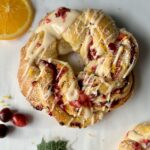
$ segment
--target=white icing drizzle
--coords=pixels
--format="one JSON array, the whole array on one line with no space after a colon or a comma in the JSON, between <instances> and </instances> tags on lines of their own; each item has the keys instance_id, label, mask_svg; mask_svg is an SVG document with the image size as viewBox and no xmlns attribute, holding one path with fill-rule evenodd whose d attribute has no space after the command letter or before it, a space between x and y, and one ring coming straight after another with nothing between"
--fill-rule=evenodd
<instances>
[{"instance_id":1,"label":"white icing drizzle","mask_svg":"<svg viewBox=\"0 0 150 150\"><path fill-rule=\"evenodd\" d=\"M92 126L95 122L95 117L96 116L92 115L91 120L91 124Z\"/></svg>"},{"instance_id":2,"label":"white icing drizzle","mask_svg":"<svg viewBox=\"0 0 150 150\"><path fill-rule=\"evenodd\" d=\"M81 112L82 112L83 108L81 107L78 112L77 116L80 116Z\"/></svg>"},{"instance_id":3,"label":"white icing drizzle","mask_svg":"<svg viewBox=\"0 0 150 150\"><path fill-rule=\"evenodd\" d=\"M38 34L37 37L34 42L32 41L29 46L27 52L25 59L26 60L30 58L33 54L33 51L37 44L40 39L40 36Z\"/></svg>"},{"instance_id":4,"label":"white icing drizzle","mask_svg":"<svg viewBox=\"0 0 150 150\"><path fill-rule=\"evenodd\" d=\"M33 89L32 85L28 90L27 92L27 96L25 97L29 98L29 97L33 90Z\"/></svg>"},{"instance_id":5,"label":"white icing drizzle","mask_svg":"<svg viewBox=\"0 0 150 150\"><path fill-rule=\"evenodd\" d=\"M71 122L75 119L73 117L68 121L67 126L70 126Z\"/></svg>"},{"instance_id":6,"label":"white icing drizzle","mask_svg":"<svg viewBox=\"0 0 150 150\"><path fill-rule=\"evenodd\" d=\"M43 99L46 100L52 95L51 89L52 88L48 89L48 85L44 85L46 86L42 88L41 86L42 91L41 89L42 93ZM43 92L46 90L48 92Z\"/></svg>"},{"instance_id":7,"label":"white icing drizzle","mask_svg":"<svg viewBox=\"0 0 150 150\"><path fill-rule=\"evenodd\" d=\"M66 93L66 97L67 101L71 101L78 100L79 96L79 92L77 88L75 87L75 83L73 80L70 86L70 88L69 86Z\"/></svg>"},{"instance_id":8,"label":"white icing drizzle","mask_svg":"<svg viewBox=\"0 0 150 150\"><path fill-rule=\"evenodd\" d=\"M57 80L63 70L65 66L61 67L61 68L58 73L56 77L56 81Z\"/></svg>"},{"instance_id":9,"label":"white icing drizzle","mask_svg":"<svg viewBox=\"0 0 150 150\"><path fill-rule=\"evenodd\" d=\"M122 47L121 45L118 50L114 60L113 65L116 65L120 56L122 53L124 49L123 45Z\"/></svg>"},{"instance_id":10,"label":"white icing drizzle","mask_svg":"<svg viewBox=\"0 0 150 150\"><path fill-rule=\"evenodd\" d=\"M54 108L55 108L56 104L57 103L53 102L52 105L50 112L53 112Z\"/></svg>"},{"instance_id":11,"label":"white icing drizzle","mask_svg":"<svg viewBox=\"0 0 150 150\"><path fill-rule=\"evenodd\" d=\"M104 76L108 77L112 76L110 75L111 65L111 56L107 55L108 56L105 56L101 58L98 60L98 64L95 72L100 76Z\"/></svg>"},{"instance_id":12,"label":"white icing drizzle","mask_svg":"<svg viewBox=\"0 0 150 150\"><path fill-rule=\"evenodd\" d=\"M129 73L129 71L130 73L135 63L135 60L132 61L134 61L127 70L124 75L123 78L126 78Z\"/></svg>"},{"instance_id":13,"label":"white icing drizzle","mask_svg":"<svg viewBox=\"0 0 150 150\"><path fill-rule=\"evenodd\" d=\"M70 10L70 12L67 12L67 14L65 20L60 16L61 17L56 17L56 14L58 10L55 11L46 17L51 20L51 22L46 24L46 23L41 26L40 25L36 32L44 31L43 30L43 28L52 35L53 35L58 39L60 39L62 34L75 20L79 15L79 13L78 12L74 10Z\"/></svg>"},{"instance_id":14,"label":"white icing drizzle","mask_svg":"<svg viewBox=\"0 0 150 150\"><path fill-rule=\"evenodd\" d=\"M132 130L134 131L129 131L127 137L130 139L138 142L143 140L144 139L149 139L150 141L150 133L144 134L145 135L138 134L136 131Z\"/></svg>"},{"instance_id":15,"label":"white icing drizzle","mask_svg":"<svg viewBox=\"0 0 150 150\"><path fill-rule=\"evenodd\" d=\"M86 121L89 117L90 119L90 117L92 114L91 110L88 108L84 108L84 118Z\"/></svg>"}]
</instances>

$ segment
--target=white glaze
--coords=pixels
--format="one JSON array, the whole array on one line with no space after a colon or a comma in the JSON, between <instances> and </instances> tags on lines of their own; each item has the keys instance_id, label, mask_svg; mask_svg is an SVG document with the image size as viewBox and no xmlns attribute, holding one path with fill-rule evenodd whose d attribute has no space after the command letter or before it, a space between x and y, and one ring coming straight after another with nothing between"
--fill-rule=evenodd
<instances>
[{"instance_id":1,"label":"white glaze","mask_svg":"<svg viewBox=\"0 0 150 150\"><path fill-rule=\"evenodd\" d=\"M68 88L66 92L66 99L67 101L71 101L78 100L79 96L79 90L76 88L75 83L73 80L72 83Z\"/></svg>"}]
</instances>

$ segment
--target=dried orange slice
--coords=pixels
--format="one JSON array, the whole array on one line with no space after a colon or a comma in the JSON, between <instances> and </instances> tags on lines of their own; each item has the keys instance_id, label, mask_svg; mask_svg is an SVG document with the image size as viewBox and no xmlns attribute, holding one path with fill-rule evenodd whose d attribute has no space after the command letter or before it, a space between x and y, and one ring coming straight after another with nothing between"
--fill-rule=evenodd
<instances>
[{"instance_id":1,"label":"dried orange slice","mask_svg":"<svg viewBox=\"0 0 150 150\"><path fill-rule=\"evenodd\" d=\"M2 40L6 40L15 39L20 36L27 31L27 30L31 24L33 19L34 13L33 8L30 1L28 0L0 0L0 39Z\"/></svg>"}]
</instances>

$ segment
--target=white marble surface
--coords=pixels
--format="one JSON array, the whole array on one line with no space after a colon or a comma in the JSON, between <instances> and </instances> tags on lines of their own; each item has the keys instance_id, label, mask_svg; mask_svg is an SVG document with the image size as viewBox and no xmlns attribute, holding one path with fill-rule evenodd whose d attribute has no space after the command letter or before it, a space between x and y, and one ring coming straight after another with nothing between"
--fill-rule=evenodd
<instances>
[{"instance_id":1,"label":"white marble surface","mask_svg":"<svg viewBox=\"0 0 150 150\"><path fill-rule=\"evenodd\" d=\"M85 8L91 8L104 9L108 13L113 16L117 23L121 27L126 27L130 31L134 33L138 40L140 47L140 57L135 69L136 83L134 95L130 99L126 104L106 116L103 121L93 126L86 129L73 129L65 127L61 127L55 120L44 113L34 110L21 94L18 85L16 76L18 67L19 59L19 53L20 49L24 44L30 36L29 32L21 38L14 41L0 41L0 98L7 94L11 94L13 96L13 100L7 101L11 106L12 108L17 109L21 112L32 115L31 123L25 128L14 128L10 134L5 138L0 140L0 150L36 150L36 144L40 142L43 136L44 137L50 140L58 137L69 139L71 143L74 150L116 150L119 143L121 139L124 135L127 130L131 128L138 123L145 121L150 121L150 8L150 0L123 0L125 1L117 0L48 0L33 0L33 3L36 10L35 18L32 27L30 28L31 32L36 27L38 22L47 12L57 8L57 7L64 6L80 9Z\"/></svg>"}]
</instances>

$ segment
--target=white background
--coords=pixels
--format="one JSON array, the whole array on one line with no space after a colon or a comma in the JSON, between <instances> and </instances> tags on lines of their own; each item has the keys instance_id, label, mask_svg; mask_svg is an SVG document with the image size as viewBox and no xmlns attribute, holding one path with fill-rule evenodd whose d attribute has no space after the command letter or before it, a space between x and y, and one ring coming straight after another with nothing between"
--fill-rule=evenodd
<instances>
[{"instance_id":1,"label":"white background","mask_svg":"<svg viewBox=\"0 0 150 150\"><path fill-rule=\"evenodd\" d=\"M92 8L103 9L109 14L116 20L118 26L125 27L134 34L138 41L140 46L140 57L136 66L135 71L136 83L135 90L133 95L127 103L118 109L114 111L109 114L99 123L91 127L84 129L73 129L65 127L61 127L55 120L44 113L34 110L30 105L25 99L20 92L16 76L19 62L19 55L20 49L24 44L30 36L31 33L29 32L21 38L14 41L0 41L0 97L1 99L4 95L11 94L14 98L5 102L10 103L11 107L18 110L31 116L30 122L28 126L24 128L12 128L12 130L6 138L0 140L0 150L36 150L36 144L40 142L43 136L44 137L49 140L59 137L64 138L69 140L74 150L117 150L118 145L120 141L123 137L126 131L130 129L138 123L145 121L150 121L150 7L150 0L123 0L125 1L117 0L33 0L33 3L36 10L35 18L32 26L29 31L33 31L37 25L39 21L47 12L57 8L61 6L66 6L72 8L80 9L85 8Z\"/></svg>"}]
</instances>

